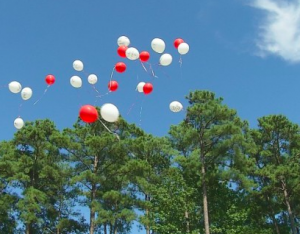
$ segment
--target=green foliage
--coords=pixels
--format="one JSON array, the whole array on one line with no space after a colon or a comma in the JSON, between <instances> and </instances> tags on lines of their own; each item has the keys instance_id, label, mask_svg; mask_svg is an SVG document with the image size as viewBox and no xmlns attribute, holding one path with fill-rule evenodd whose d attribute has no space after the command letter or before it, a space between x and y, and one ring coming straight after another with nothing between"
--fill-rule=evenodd
<instances>
[{"instance_id":1,"label":"green foliage","mask_svg":"<svg viewBox=\"0 0 300 234\"><path fill-rule=\"evenodd\" d=\"M256 163L256 170L253 176L254 181L258 184L258 187L254 193L255 196L260 198L255 206L261 206L262 211L267 205L268 209L267 208L264 213L265 217L271 217L273 224L278 226L282 233L288 233L289 228L294 229L292 233L296 233L294 221L300 220L295 217L299 217L299 202L297 192L299 192L300 152L300 131L299 126L290 122L285 116L279 115L272 115L270 116L263 117L258 120L259 124L258 129L251 132L253 138L257 145L256 150L252 155ZM260 202L264 199L264 203Z\"/></svg>"},{"instance_id":2,"label":"green foliage","mask_svg":"<svg viewBox=\"0 0 300 234\"><path fill-rule=\"evenodd\" d=\"M21 190L16 206L20 219L24 223L26 230L32 233L45 233L55 231L58 224L62 218L66 219L71 214L68 200L71 196L66 195L68 188L68 167L58 145L61 137L60 133L55 127L54 123L48 120L44 120L25 124L27 125L16 133L13 140L3 144L3 154L1 164L6 166L6 180L15 188Z\"/></svg>"},{"instance_id":3,"label":"green foliage","mask_svg":"<svg viewBox=\"0 0 300 234\"><path fill-rule=\"evenodd\" d=\"M193 188L195 201L196 206L201 207L203 202L203 207L212 204L221 204L216 200L211 201L218 191L215 189L219 182L234 182L236 187L246 188L251 184L247 178L245 165L251 165L251 161L247 160L246 153L250 144L247 140L246 134L248 126L247 123L240 120L235 111L222 104L222 98L216 98L213 93L206 91L196 91L190 93L187 97L190 105L187 109L186 119L177 126L171 126L170 133L170 139L173 145L181 154L176 160L186 182L189 187ZM208 210L211 214L211 227L205 226L206 234L210 230L214 233L219 233L221 229L220 220L224 220L224 217L213 216L213 209L209 208ZM203 209L203 216L198 218L199 221L204 219L208 224L208 215L210 214ZM196 228L200 229L204 228L200 221Z\"/></svg>"},{"instance_id":4,"label":"green foliage","mask_svg":"<svg viewBox=\"0 0 300 234\"><path fill-rule=\"evenodd\" d=\"M146 229L145 234L188 234L210 233L215 234L280 234L297 233L300 217L300 141L299 126L290 122L287 118L281 115L273 115L259 118L257 129L249 129L247 122L241 120L235 111L223 104L222 98L216 98L214 93L206 91L194 91L187 96L189 103L185 119L176 126L171 126L168 137L156 137L145 132L121 118L116 123L107 123L102 119L91 124L83 123L80 119L70 128L59 131L51 120L41 120L26 123L25 127L18 131L12 140L0 142L0 233L59 234L90 233L129 234L134 220ZM89 208L89 224L85 219L81 207ZM209 218L208 227L204 224Z\"/></svg>"}]
</instances>

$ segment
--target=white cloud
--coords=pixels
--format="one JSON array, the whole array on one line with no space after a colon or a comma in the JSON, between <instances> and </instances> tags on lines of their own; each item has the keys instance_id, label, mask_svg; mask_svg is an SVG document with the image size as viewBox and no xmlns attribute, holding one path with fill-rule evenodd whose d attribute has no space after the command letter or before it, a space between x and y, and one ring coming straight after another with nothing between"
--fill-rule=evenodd
<instances>
[{"instance_id":1,"label":"white cloud","mask_svg":"<svg viewBox=\"0 0 300 234\"><path fill-rule=\"evenodd\" d=\"M300 62L300 0L255 0L253 6L266 12L260 26L260 32L257 44L260 50L263 55L269 54L273 54L279 56L288 61L293 63Z\"/></svg>"}]
</instances>

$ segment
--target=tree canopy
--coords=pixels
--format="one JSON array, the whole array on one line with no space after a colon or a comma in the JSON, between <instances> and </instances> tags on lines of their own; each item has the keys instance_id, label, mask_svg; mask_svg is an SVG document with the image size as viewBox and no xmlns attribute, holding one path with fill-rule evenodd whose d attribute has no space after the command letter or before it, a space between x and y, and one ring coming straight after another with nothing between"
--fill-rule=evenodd
<instances>
[{"instance_id":1,"label":"tree canopy","mask_svg":"<svg viewBox=\"0 0 300 234\"><path fill-rule=\"evenodd\" d=\"M125 234L131 232L132 226L138 224L145 234L184 234L188 233L223 234L269 234L274 233L278 234L299 233L300 222L299 218L300 170L300 136L299 126L282 115L272 115L259 118L257 128L251 129L247 123L238 116L237 111L224 104L223 99L208 91L193 91L186 96L189 103L184 119L176 125L171 126L168 134L163 137L157 137L147 133L122 118L112 124L100 121L89 124L85 123L79 118L72 128L58 130L54 122L48 119L27 122L23 128L17 131L12 139L0 142L0 233L50 234L81 233Z\"/></svg>"}]
</instances>

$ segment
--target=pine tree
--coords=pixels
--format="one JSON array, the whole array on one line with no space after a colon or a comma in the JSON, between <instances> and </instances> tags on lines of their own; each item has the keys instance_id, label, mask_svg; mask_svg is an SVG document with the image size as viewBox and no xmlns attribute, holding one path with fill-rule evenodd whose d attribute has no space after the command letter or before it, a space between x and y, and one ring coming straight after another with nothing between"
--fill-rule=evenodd
<instances>
[{"instance_id":1,"label":"pine tree","mask_svg":"<svg viewBox=\"0 0 300 234\"><path fill-rule=\"evenodd\" d=\"M293 209L297 207L296 201L298 200L297 188L299 188L299 177L300 167L299 163L300 155L300 141L299 126L290 122L285 116L279 115L273 115L269 116L263 117L258 120L259 124L258 129L252 131L252 134L257 146L257 151L253 156L256 162L257 170L255 174L255 179L258 183L257 193L261 195L265 200L267 209L271 209L271 217L277 233L281 233L278 226L283 221L277 222L278 217L284 220L284 215L287 214L290 228L293 234L297 234L297 220ZM283 203L285 207L281 207Z\"/></svg>"},{"instance_id":2,"label":"pine tree","mask_svg":"<svg viewBox=\"0 0 300 234\"><path fill-rule=\"evenodd\" d=\"M65 148L69 155L70 164L73 166L73 174L72 182L80 191L79 196L83 197L82 205L90 207L90 216L89 233L92 234L97 230L103 229L106 233L109 226L111 231L116 232L129 224L135 218L131 209L127 202L131 203L128 195L123 193L124 188L126 188L127 181L125 176L127 172L124 166L129 159L127 151L124 148L123 140L131 135L131 129L135 128L128 124L121 118L117 123L105 123L101 120L91 124L85 124L80 120L75 124L73 129L64 129L65 144ZM121 217L117 215L121 213Z\"/></svg>"},{"instance_id":3,"label":"pine tree","mask_svg":"<svg viewBox=\"0 0 300 234\"><path fill-rule=\"evenodd\" d=\"M5 162L9 171L7 179L12 184L13 188L22 191L16 205L21 221L25 224L25 234L46 233L60 233L59 226L60 220L67 217L62 216L62 205L60 197L62 193L66 193L65 181L69 179L65 177L65 165L62 159L62 154L57 144L57 139L61 138L60 132L56 128L53 122L49 120L36 120L38 121L26 123L26 126L17 132L12 140L7 143L10 145L5 153ZM70 210L66 206L63 208Z\"/></svg>"},{"instance_id":4,"label":"pine tree","mask_svg":"<svg viewBox=\"0 0 300 234\"><path fill-rule=\"evenodd\" d=\"M231 176L238 183L242 183L246 181L245 176L237 170L243 165L247 163L246 158L241 149L244 139L243 133L245 128L247 128L247 124L239 119L235 110L229 109L226 105L222 104L222 98L216 98L213 93L206 91L196 91L190 93L187 98L190 105L187 109L187 113L184 121L177 126L171 126L170 133L171 140L175 148L180 151L183 156L195 161L193 165L195 171L190 168L185 168L187 177L192 172L193 182L194 186L202 195L203 212L205 233L210 234L211 228L209 217L209 205L210 183L217 179L222 180L221 174L225 172ZM198 207L201 204L197 203Z\"/></svg>"},{"instance_id":5,"label":"pine tree","mask_svg":"<svg viewBox=\"0 0 300 234\"><path fill-rule=\"evenodd\" d=\"M11 174L11 167L10 163L6 160L8 155L6 153L11 147L8 142L4 141L0 143L0 222L0 233L16 233L17 229L17 224L16 219L17 221L16 208L16 203L19 196L14 192L9 180L8 179Z\"/></svg>"},{"instance_id":6,"label":"pine tree","mask_svg":"<svg viewBox=\"0 0 300 234\"><path fill-rule=\"evenodd\" d=\"M140 222L145 228L147 234L149 234L154 225L153 218L154 213L152 202L153 191L157 190L165 169L169 168L170 164L171 152L170 144L166 138L155 137L149 134L139 131L134 138L129 139L127 144L128 146L127 150L129 151L130 159L127 166L131 172L130 176L131 186L130 188L135 195L136 201L136 208L144 213L139 217Z\"/></svg>"}]
</instances>

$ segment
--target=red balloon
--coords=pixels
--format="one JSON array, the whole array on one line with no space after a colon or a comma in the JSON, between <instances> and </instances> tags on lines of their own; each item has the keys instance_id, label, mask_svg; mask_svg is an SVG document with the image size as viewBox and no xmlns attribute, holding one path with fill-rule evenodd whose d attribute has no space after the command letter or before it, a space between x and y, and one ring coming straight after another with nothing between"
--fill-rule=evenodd
<instances>
[{"instance_id":1,"label":"red balloon","mask_svg":"<svg viewBox=\"0 0 300 234\"><path fill-rule=\"evenodd\" d=\"M79 115L82 120L83 121L87 123L92 123L96 121L97 121L98 117L98 113L97 109L93 106L89 105L85 105L83 106L82 106L79 112Z\"/></svg>"},{"instance_id":2,"label":"red balloon","mask_svg":"<svg viewBox=\"0 0 300 234\"><path fill-rule=\"evenodd\" d=\"M145 51L142 51L139 56L141 61L144 62L148 61L150 57L150 56L149 52Z\"/></svg>"},{"instance_id":3,"label":"red balloon","mask_svg":"<svg viewBox=\"0 0 300 234\"><path fill-rule=\"evenodd\" d=\"M45 79L46 83L49 85L51 85L55 83L55 77L52 75L47 75Z\"/></svg>"},{"instance_id":4,"label":"red balloon","mask_svg":"<svg viewBox=\"0 0 300 234\"><path fill-rule=\"evenodd\" d=\"M174 47L177 49L180 44L184 42L184 40L180 38L176 38L178 39L175 39L174 43Z\"/></svg>"},{"instance_id":5,"label":"red balloon","mask_svg":"<svg viewBox=\"0 0 300 234\"><path fill-rule=\"evenodd\" d=\"M120 73L123 73L126 69L126 64L122 62L118 62L115 66L116 71Z\"/></svg>"},{"instance_id":6,"label":"red balloon","mask_svg":"<svg viewBox=\"0 0 300 234\"><path fill-rule=\"evenodd\" d=\"M126 58L126 51L128 47L124 46L120 46L119 48L118 46L117 52L120 57L122 57Z\"/></svg>"},{"instance_id":7,"label":"red balloon","mask_svg":"<svg viewBox=\"0 0 300 234\"><path fill-rule=\"evenodd\" d=\"M147 83L143 86L143 90L144 94L150 94L153 90L153 85L151 83Z\"/></svg>"},{"instance_id":8,"label":"red balloon","mask_svg":"<svg viewBox=\"0 0 300 234\"><path fill-rule=\"evenodd\" d=\"M116 91L118 89L118 85L117 81L110 81L108 85L109 90L112 91Z\"/></svg>"}]
</instances>

